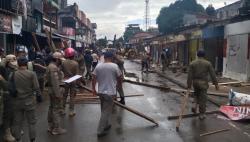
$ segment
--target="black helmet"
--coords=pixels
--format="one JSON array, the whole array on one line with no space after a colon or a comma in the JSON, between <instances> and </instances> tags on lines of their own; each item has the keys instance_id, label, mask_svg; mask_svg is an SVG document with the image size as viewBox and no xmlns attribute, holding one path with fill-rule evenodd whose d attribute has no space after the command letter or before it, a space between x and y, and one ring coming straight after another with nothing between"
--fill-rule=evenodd
<instances>
[{"instance_id":1,"label":"black helmet","mask_svg":"<svg viewBox=\"0 0 250 142\"><path fill-rule=\"evenodd\" d=\"M36 59L43 59L43 53L41 52L37 52L36 55Z\"/></svg>"},{"instance_id":2,"label":"black helmet","mask_svg":"<svg viewBox=\"0 0 250 142\"><path fill-rule=\"evenodd\" d=\"M17 61L19 66L27 66L28 60L26 57L20 57L20 59L19 57Z\"/></svg>"},{"instance_id":3,"label":"black helmet","mask_svg":"<svg viewBox=\"0 0 250 142\"><path fill-rule=\"evenodd\" d=\"M197 52L197 56L200 57L205 57L205 51L204 50L200 50Z\"/></svg>"}]
</instances>

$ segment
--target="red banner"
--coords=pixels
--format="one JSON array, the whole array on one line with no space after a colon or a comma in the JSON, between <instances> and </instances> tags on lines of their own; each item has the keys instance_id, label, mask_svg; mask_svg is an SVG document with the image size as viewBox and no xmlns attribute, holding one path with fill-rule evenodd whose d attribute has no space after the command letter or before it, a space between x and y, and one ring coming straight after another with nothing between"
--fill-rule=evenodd
<instances>
[{"instance_id":1,"label":"red banner","mask_svg":"<svg viewBox=\"0 0 250 142\"><path fill-rule=\"evenodd\" d=\"M226 115L232 120L243 120L250 119L250 106L221 106L220 109L220 111Z\"/></svg>"}]
</instances>

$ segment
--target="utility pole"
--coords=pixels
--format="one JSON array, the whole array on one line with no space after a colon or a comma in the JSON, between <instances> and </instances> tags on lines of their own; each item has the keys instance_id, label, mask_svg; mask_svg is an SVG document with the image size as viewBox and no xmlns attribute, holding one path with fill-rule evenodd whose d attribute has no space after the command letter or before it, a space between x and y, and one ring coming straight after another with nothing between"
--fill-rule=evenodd
<instances>
[{"instance_id":1,"label":"utility pole","mask_svg":"<svg viewBox=\"0 0 250 142\"><path fill-rule=\"evenodd\" d=\"M146 5L145 10L145 24L144 22L145 26L145 31L148 31L148 29L150 25L150 11L149 4L149 0L145 0Z\"/></svg>"}]
</instances>

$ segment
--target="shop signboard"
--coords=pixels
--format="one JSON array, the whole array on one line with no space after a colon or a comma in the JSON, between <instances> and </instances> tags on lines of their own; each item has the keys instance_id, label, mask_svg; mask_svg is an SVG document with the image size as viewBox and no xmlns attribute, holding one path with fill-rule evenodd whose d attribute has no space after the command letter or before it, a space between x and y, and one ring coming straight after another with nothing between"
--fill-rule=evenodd
<instances>
[{"instance_id":1,"label":"shop signboard","mask_svg":"<svg viewBox=\"0 0 250 142\"><path fill-rule=\"evenodd\" d=\"M0 32L4 32L11 33L12 31L12 17L8 15L0 14Z\"/></svg>"},{"instance_id":2,"label":"shop signboard","mask_svg":"<svg viewBox=\"0 0 250 142\"><path fill-rule=\"evenodd\" d=\"M12 17L12 24L13 34L20 34L22 29L22 17L20 16L16 16Z\"/></svg>"}]
</instances>

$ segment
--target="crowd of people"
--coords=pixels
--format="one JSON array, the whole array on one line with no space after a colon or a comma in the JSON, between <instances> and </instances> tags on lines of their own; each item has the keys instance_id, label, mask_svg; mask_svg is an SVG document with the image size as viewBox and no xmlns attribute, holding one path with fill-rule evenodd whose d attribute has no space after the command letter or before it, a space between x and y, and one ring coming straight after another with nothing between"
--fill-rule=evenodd
<instances>
[{"instance_id":1,"label":"crowd of people","mask_svg":"<svg viewBox=\"0 0 250 142\"><path fill-rule=\"evenodd\" d=\"M121 52L111 49L107 49L102 52L93 52L88 49L81 51L77 51L72 48L67 48L53 52L46 51L44 52L37 52L32 56L27 53L26 49L22 47L18 47L16 51L16 55L11 54L4 56L4 49L0 49L0 61L1 59L0 71L0 140L8 142L18 142L22 141L22 136L24 132L23 123L28 122L28 131L30 142L35 142L36 138L36 102L41 103L44 98L44 88L47 87L49 99L48 114L48 132L53 135L59 135L68 132L61 125L61 119L66 113L66 104L69 97L69 116L73 118L76 114L74 101L77 91L77 87L84 87L89 80L92 80L92 90L94 96L99 96L101 103L101 115L97 132L98 137L106 135L109 131L111 127L111 118L113 103L119 93L120 97L119 103L125 105L124 91L122 85L123 77L126 72L124 66L124 60ZM195 102L192 110L195 114L198 107L200 113L199 117L201 120L205 119L206 105L207 98L206 97L208 86L208 80L207 76L210 75L215 86L219 89L214 70L210 62L205 59L205 51L198 51L196 60L192 62L189 67L187 83L189 91L193 85ZM150 54L145 54L142 59L142 73L146 67L146 72L148 71L150 59ZM164 72L169 63L169 57L164 49L161 58L164 66L163 70ZM83 76L80 79L70 82L65 83L66 80L77 75ZM95 89L98 83L98 90Z\"/></svg>"},{"instance_id":2,"label":"crowd of people","mask_svg":"<svg viewBox=\"0 0 250 142\"><path fill-rule=\"evenodd\" d=\"M24 132L23 123L28 122L28 133L31 142L35 142L36 138L36 102L41 103L44 99L44 87L48 88L49 103L48 110L48 129L47 131L53 135L58 135L66 133L68 131L61 127L61 117L66 115L66 101L69 96L69 116L73 118L76 114L74 105L74 101L77 91L77 87L82 87L88 80L92 80L94 85L98 84L98 93L93 89L94 95L99 95L102 103L101 108L102 110L106 108L106 101L111 99L109 96L116 96L118 91L120 98L120 103L125 104L124 93L121 83L116 83L122 81L123 73L125 72L123 59L119 52L108 50L104 53L87 49L83 51L77 51L72 48L67 48L53 52L48 50L33 52L33 54L28 54L26 49L21 46L16 49L15 55L11 54L5 56L2 48L0 52L1 59L0 72L0 141L13 142L18 142L22 141L22 136ZM102 111L99 128L98 129L98 136L101 136L107 130L106 121L108 121L107 116L107 111ZM68 84L63 81L77 75L81 75L83 77ZM100 56L104 56L104 61L100 61Z\"/></svg>"}]
</instances>

